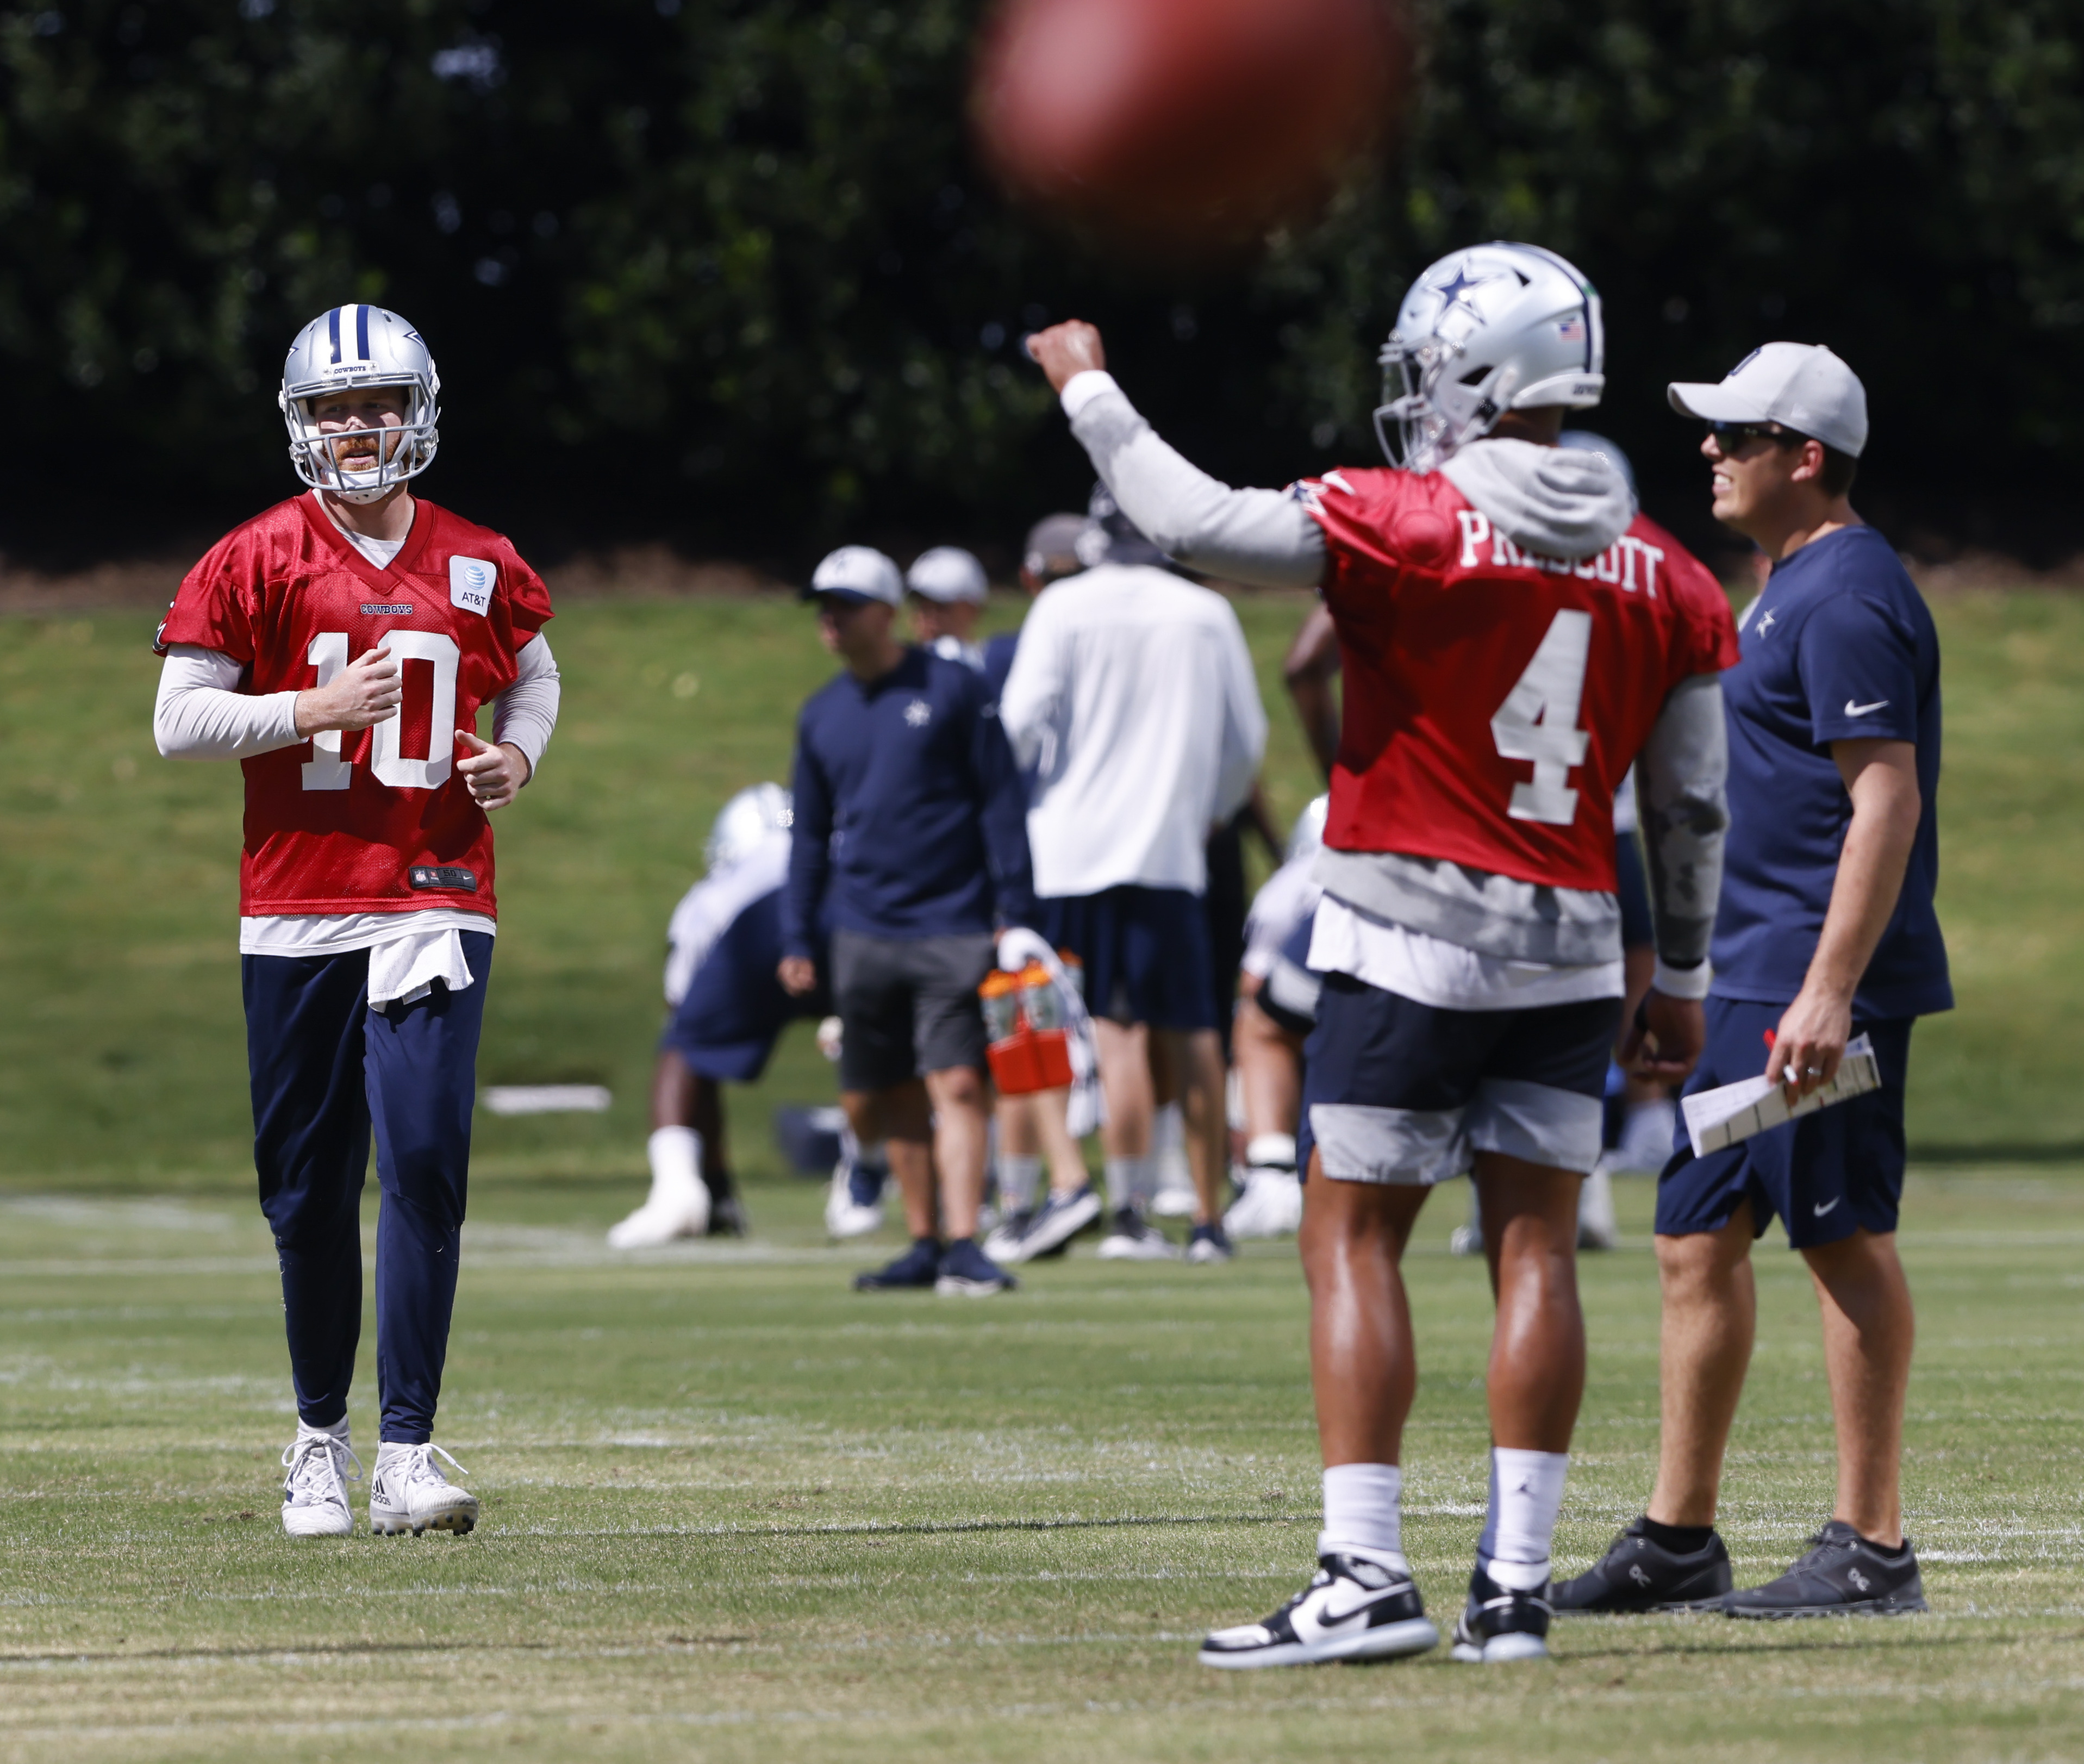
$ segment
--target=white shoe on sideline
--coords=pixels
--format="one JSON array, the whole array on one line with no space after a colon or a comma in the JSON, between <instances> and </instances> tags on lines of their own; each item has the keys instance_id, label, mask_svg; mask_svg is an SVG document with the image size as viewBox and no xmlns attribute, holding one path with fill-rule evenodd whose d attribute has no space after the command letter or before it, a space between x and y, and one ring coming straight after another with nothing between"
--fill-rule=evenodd
<instances>
[{"instance_id":1,"label":"white shoe on sideline","mask_svg":"<svg viewBox=\"0 0 2084 1764\"><path fill-rule=\"evenodd\" d=\"M1607 1160L1603 1157L1581 1185L1578 1218L1578 1248L1581 1250L1612 1251L1619 1246L1620 1238Z\"/></svg>"},{"instance_id":2,"label":"white shoe on sideline","mask_svg":"<svg viewBox=\"0 0 2084 1764\"><path fill-rule=\"evenodd\" d=\"M707 1232L712 1202L707 1186L697 1178L693 1193L668 1191L662 1195L655 1186L645 1204L610 1229L606 1236L608 1247L618 1250L634 1250L662 1246L681 1237L702 1237Z\"/></svg>"},{"instance_id":3,"label":"white shoe on sideline","mask_svg":"<svg viewBox=\"0 0 2084 1764\"><path fill-rule=\"evenodd\" d=\"M1299 1229L1302 1208L1302 1185L1293 1168L1252 1168L1246 1173L1243 1193L1224 1215L1224 1229L1232 1239L1271 1239L1291 1235Z\"/></svg>"},{"instance_id":4,"label":"white shoe on sideline","mask_svg":"<svg viewBox=\"0 0 2084 1764\"><path fill-rule=\"evenodd\" d=\"M474 1529L480 1511L477 1497L449 1483L433 1460L437 1453L461 1474L469 1474L444 1449L429 1443L417 1445L389 1444L380 1447L370 1492L371 1529L377 1535L396 1535L409 1531L416 1536L430 1529L464 1535Z\"/></svg>"},{"instance_id":5,"label":"white shoe on sideline","mask_svg":"<svg viewBox=\"0 0 2084 1764\"><path fill-rule=\"evenodd\" d=\"M862 1201L855 1191L854 1178L847 1162L842 1159L832 1179L824 1211L824 1225L829 1236L841 1242L870 1235L881 1230L885 1216L879 1199L873 1204Z\"/></svg>"},{"instance_id":6,"label":"white shoe on sideline","mask_svg":"<svg viewBox=\"0 0 2084 1764\"><path fill-rule=\"evenodd\" d=\"M345 1437L301 1428L298 1438L284 1451L281 1461L286 1470L282 1520L285 1533L294 1537L348 1536L355 1529L345 1482L362 1478L361 1462Z\"/></svg>"}]
</instances>

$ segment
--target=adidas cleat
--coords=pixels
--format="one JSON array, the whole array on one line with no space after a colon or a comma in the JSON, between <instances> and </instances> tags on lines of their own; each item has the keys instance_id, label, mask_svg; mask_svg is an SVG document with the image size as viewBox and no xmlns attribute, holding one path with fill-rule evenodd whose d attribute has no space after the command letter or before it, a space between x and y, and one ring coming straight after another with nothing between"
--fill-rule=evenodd
<instances>
[{"instance_id":1,"label":"adidas cleat","mask_svg":"<svg viewBox=\"0 0 2084 1764\"><path fill-rule=\"evenodd\" d=\"M345 1439L324 1432L300 1431L299 1436L282 1453L282 1463L286 1471L282 1518L284 1531L292 1537L348 1536L355 1529L345 1482L362 1478L362 1465Z\"/></svg>"},{"instance_id":2,"label":"adidas cleat","mask_svg":"<svg viewBox=\"0 0 2084 1764\"><path fill-rule=\"evenodd\" d=\"M1408 1573L1366 1558L1326 1554L1308 1586L1264 1621L1213 1632L1205 1639L1197 1656L1201 1664L1223 1670L1390 1659L1426 1652L1438 1644L1438 1632L1425 1614L1418 1592Z\"/></svg>"},{"instance_id":3,"label":"adidas cleat","mask_svg":"<svg viewBox=\"0 0 2084 1764\"><path fill-rule=\"evenodd\" d=\"M1730 1558L1722 1540L1713 1532L1700 1550L1682 1553L1667 1549L1646 1534L1646 1520L1639 1518L1625 1528L1594 1567L1554 1587L1550 1602L1557 1615L1646 1613L1693 1609L1719 1600L1733 1585Z\"/></svg>"},{"instance_id":4,"label":"adidas cleat","mask_svg":"<svg viewBox=\"0 0 2084 1764\"><path fill-rule=\"evenodd\" d=\"M414 1445L385 1445L380 1448L370 1492L371 1531L378 1535L421 1534L430 1529L464 1535L473 1530L480 1512L477 1497L449 1483L433 1460L437 1453L461 1474L468 1474L446 1450L429 1442Z\"/></svg>"},{"instance_id":5,"label":"adidas cleat","mask_svg":"<svg viewBox=\"0 0 2084 1764\"><path fill-rule=\"evenodd\" d=\"M1463 1663L1497 1664L1548 1657L1546 1637L1552 1613L1547 1580L1538 1590L1525 1591L1500 1587L1480 1565L1472 1573L1468 1602L1455 1628L1451 1657Z\"/></svg>"}]
</instances>

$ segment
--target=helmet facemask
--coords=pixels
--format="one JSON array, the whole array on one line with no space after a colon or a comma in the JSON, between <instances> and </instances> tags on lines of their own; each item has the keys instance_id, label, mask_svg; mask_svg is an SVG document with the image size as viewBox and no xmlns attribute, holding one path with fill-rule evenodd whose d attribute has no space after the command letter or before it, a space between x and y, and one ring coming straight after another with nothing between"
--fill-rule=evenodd
<instances>
[{"instance_id":1,"label":"helmet facemask","mask_svg":"<svg viewBox=\"0 0 2084 1764\"><path fill-rule=\"evenodd\" d=\"M370 380L328 388L305 397L282 394L279 400L289 433L291 460L302 481L352 504L378 502L431 464L438 444L438 411L434 388L421 380ZM323 431L312 407L343 390L362 391L393 386L406 394L403 422L397 426L352 427ZM373 459L362 450L372 436L378 445Z\"/></svg>"},{"instance_id":2,"label":"helmet facemask","mask_svg":"<svg viewBox=\"0 0 2084 1764\"><path fill-rule=\"evenodd\" d=\"M1497 366L1462 367L1466 358L1466 343L1434 335L1412 346L1392 335L1378 356L1383 375L1383 403L1373 414L1378 440L1393 465L1421 476L1438 469L1462 446L1488 432L1504 411L1510 368ZM1394 423L1396 440L1391 440L1389 426Z\"/></svg>"}]
</instances>

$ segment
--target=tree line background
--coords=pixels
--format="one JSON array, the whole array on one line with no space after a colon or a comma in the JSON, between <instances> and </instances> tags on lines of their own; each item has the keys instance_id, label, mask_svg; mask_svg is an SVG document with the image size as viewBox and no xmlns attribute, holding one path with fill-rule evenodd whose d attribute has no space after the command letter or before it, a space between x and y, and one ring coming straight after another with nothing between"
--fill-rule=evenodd
<instances>
[{"instance_id":1,"label":"tree line background","mask_svg":"<svg viewBox=\"0 0 2084 1764\"><path fill-rule=\"evenodd\" d=\"M1375 351L1415 272L1454 245L1500 235L1545 243L1585 268L1607 302L1610 391L1595 421L1633 456L1650 508L1698 545L1711 541L1691 431L1664 409L1667 380L1714 377L1773 336L1831 343L1866 379L1875 423L1859 500L1914 549L1985 545L2044 562L2079 549L2068 511L2084 455L2084 11L2071 0L1413 0L1416 74L1393 145L1318 223L1243 263L1196 268L1116 261L1005 203L975 161L962 110L978 0L59 0L0 5L1 550L52 566L199 541L293 488L273 396L290 337L328 304L371 299L404 311L430 340L444 378L443 451L429 490L541 553L649 538L794 569L837 538L968 539L1002 559L1027 520L1082 498L1089 475L1017 340L1049 319L1095 318L1138 402L1192 457L1239 482L1374 460Z\"/></svg>"}]
</instances>

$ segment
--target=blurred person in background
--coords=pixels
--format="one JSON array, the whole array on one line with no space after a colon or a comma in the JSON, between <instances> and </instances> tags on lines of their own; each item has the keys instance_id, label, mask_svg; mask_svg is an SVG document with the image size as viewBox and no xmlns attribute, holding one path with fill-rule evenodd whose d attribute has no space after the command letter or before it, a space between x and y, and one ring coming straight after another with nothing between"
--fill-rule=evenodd
<instances>
[{"instance_id":1,"label":"blurred person in background","mask_svg":"<svg viewBox=\"0 0 2084 1764\"><path fill-rule=\"evenodd\" d=\"M828 1007L820 992L797 998L782 988L777 974L782 952L781 904L790 847L790 793L771 782L739 791L719 812L705 844L706 876L684 894L669 921L663 990L671 1012L655 1061L647 1153L653 1179L646 1202L608 1232L608 1244L616 1249L650 1249L683 1236L744 1236L748 1223L727 1158L722 1083L756 1082L789 1022L823 1015Z\"/></svg>"},{"instance_id":2,"label":"blurred person in background","mask_svg":"<svg viewBox=\"0 0 2084 1764\"><path fill-rule=\"evenodd\" d=\"M1303 1202L1296 1160L1304 1044L1314 1024L1323 981L1308 968L1308 948L1315 911L1323 890L1313 875L1328 808L1329 796L1318 796L1307 805L1292 829L1283 863L1260 889L1252 901L1239 980L1232 1036L1233 1062L1242 1102L1246 1139L1243 1192L1226 1214L1226 1228L1234 1239L1273 1237L1293 1233L1300 1225Z\"/></svg>"},{"instance_id":3,"label":"blurred person in background","mask_svg":"<svg viewBox=\"0 0 2084 1764\"><path fill-rule=\"evenodd\" d=\"M1038 884L1040 927L1053 945L1079 958L1097 1033L1108 1119L1102 1134L1112 1227L1099 1252L1111 1259L1163 1259L1179 1251L1146 1216L1153 1188L1151 1118L1161 1095L1182 1100L1197 1202L1187 1253L1195 1262L1224 1262L1232 1253L1221 1220L1229 1143L1206 907L1208 837L1247 800L1263 754L1267 725L1236 613L1220 595L1183 579L1100 490L1095 492L1091 524L1078 544L1086 570L1046 589L1030 613L999 708L1007 735L1031 780L1027 828Z\"/></svg>"},{"instance_id":4,"label":"blurred person in background","mask_svg":"<svg viewBox=\"0 0 2084 1764\"><path fill-rule=\"evenodd\" d=\"M1014 1283L976 1243L989 1120L985 1028L976 988L995 962L995 928L1027 922L1034 908L1020 781L979 672L899 641L893 630L904 589L894 562L867 546L844 546L820 562L805 596L816 603L821 640L842 662L841 672L805 703L798 723L791 852L782 912L782 985L795 997L809 999L820 984L819 926L831 925L824 976L841 1026L841 1104L861 1143L882 1143L904 1199L912 1247L886 1267L857 1278L859 1291L921 1288L975 1297L1004 1291Z\"/></svg>"},{"instance_id":5,"label":"blurred person in background","mask_svg":"<svg viewBox=\"0 0 2084 1764\"><path fill-rule=\"evenodd\" d=\"M985 668L985 650L976 637L976 628L989 596L989 583L981 562L966 549L943 545L921 553L906 573L905 586L911 622L920 643L942 659L962 662L981 672Z\"/></svg>"}]
</instances>

